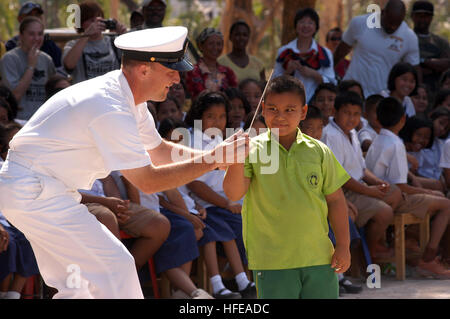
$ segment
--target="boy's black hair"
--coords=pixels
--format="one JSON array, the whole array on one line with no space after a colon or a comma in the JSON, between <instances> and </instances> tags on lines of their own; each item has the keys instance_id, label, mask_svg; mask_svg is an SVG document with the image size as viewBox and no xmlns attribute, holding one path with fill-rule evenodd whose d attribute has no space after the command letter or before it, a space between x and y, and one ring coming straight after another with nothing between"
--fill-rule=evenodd
<instances>
[{"instance_id":1,"label":"boy's black hair","mask_svg":"<svg viewBox=\"0 0 450 319\"><path fill-rule=\"evenodd\" d=\"M321 110L317 107L313 105L308 105L308 108L305 120L314 119L322 119L322 114Z\"/></svg>"},{"instance_id":2,"label":"boy's black hair","mask_svg":"<svg viewBox=\"0 0 450 319\"><path fill-rule=\"evenodd\" d=\"M430 128L431 132L430 140L429 141L426 147L427 148L431 148L433 144L434 139L433 126L433 122L428 119L418 116L413 116L409 118L406 121L405 125L399 133L399 135L405 143L409 143L412 142L412 137L415 131L416 131L421 128L425 127Z\"/></svg>"},{"instance_id":3,"label":"boy's black hair","mask_svg":"<svg viewBox=\"0 0 450 319\"><path fill-rule=\"evenodd\" d=\"M230 103L227 97L224 93L217 91L203 90L197 97L194 101L185 118L185 123L190 127L194 127L194 120L201 120L203 114L207 109L213 105L217 104L221 104L225 105L226 113L227 115L230 110ZM227 121L227 128L228 126L228 119Z\"/></svg>"},{"instance_id":4,"label":"boy's black hair","mask_svg":"<svg viewBox=\"0 0 450 319\"><path fill-rule=\"evenodd\" d=\"M6 99L4 97L0 96L0 107L2 107L6 109L7 111L7 115L9 123L10 122L14 120L14 116L13 111L10 105Z\"/></svg>"},{"instance_id":5,"label":"boy's black hair","mask_svg":"<svg viewBox=\"0 0 450 319\"><path fill-rule=\"evenodd\" d=\"M450 111L448 108L444 107L438 107L431 112L430 111L429 117L431 121L433 121L440 117L447 117L447 118L450 122ZM449 134L449 130L447 130L447 132L442 136L437 136L442 139L446 139L447 138Z\"/></svg>"},{"instance_id":6,"label":"boy's black hair","mask_svg":"<svg viewBox=\"0 0 450 319\"><path fill-rule=\"evenodd\" d=\"M263 87L264 87L261 82L252 78L247 78L239 82L238 89L241 91L243 91L243 88L250 83L253 83L257 85L261 90L262 93L263 91Z\"/></svg>"},{"instance_id":7,"label":"boy's black hair","mask_svg":"<svg viewBox=\"0 0 450 319\"><path fill-rule=\"evenodd\" d=\"M296 94L301 98L302 102L302 106L306 104L306 96L304 86L302 82L296 78L288 75L282 75L272 80L267 87L265 95L264 100L271 94L291 93Z\"/></svg>"},{"instance_id":8,"label":"boy's black hair","mask_svg":"<svg viewBox=\"0 0 450 319\"><path fill-rule=\"evenodd\" d=\"M62 89L56 88L56 86L60 81L66 81L71 84L71 79L61 74L57 73L49 78L45 85L46 99L47 100L54 95L60 91Z\"/></svg>"},{"instance_id":9,"label":"boy's black hair","mask_svg":"<svg viewBox=\"0 0 450 319\"><path fill-rule=\"evenodd\" d=\"M377 94L374 94L366 98L364 105L365 103L365 111L368 112L372 109L377 107L378 103L385 98L381 95Z\"/></svg>"},{"instance_id":10,"label":"boy's black hair","mask_svg":"<svg viewBox=\"0 0 450 319\"><path fill-rule=\"evenodd\" d=\"M320 25L320 18L317 12L312 8L306 8L302 9L299 9L296 14L294 20L294 29L296 29L298 21L305 17L309 17L310 18L315 22L316 26L316 31L314 34L314 35L318 32Z\"/></svg>"},{"instance_id":11,"label":"boy's black hair","mask_svg":"<svg viewBox=\"0 0 450 319\"><path fill-rule=\"evenodd\" d=\"M350 91L346 91L339 93L336 97L334 104L334 107L337 112L342 106L347 105L357 105L361 107L361 112L363 109L363 102L360 96L356 92Z\"/></svg>"},{"instance_id":12,"label":"boy's black hair","mask_svg":"<svg viewBox=\"0 0 450 319\"><path fill-rule=\"evenodd\" d=\"M435 100L433 108L434 109L438 108L440 104L442 104L450 94L450 89L442 89L440 90L439 90L435 97Z\"/></svg>"},{"instance_id":13,"label":"boy's black hair","mask_svg":"<svg viewBox=\"0 0 450 319\"><path fill-rule=\"evenodd\" d=\"M360 89L362 93L363 98L364 96L364 91L361 84L357 81L355 80L344 80L339 83L338 89L340 93L347 91L352 87L354 86L358 86Z\"/></svg>"},{"instance_id":14,"label":"boy's black hair","mask_svg":"<svg viewBox=\"0 0 450 319\"><path fill-rule=\"evenodd\" d=\"M439 87L442 87L443 83L448 79L446 78L450 78L450 68L448 69L444 72L442 74L439 80Z\"/></svg>"},{"instance_id":15,"label":"boy's black hair","mask_svg":"<svg viewBox=\"0 0 450 319\"><path fill-rule=\"evenodd\" d=\"M15 122L12 122L5 125L1 124L0 125L0 153L5 153L6 151L7 153L9 141L10 143L9 136L10 132L11 132L16 129L20 130L22 127L21 125Z\"/></svg>"},{"instance_id":16,"label":"boy's black hair","mask_svg":"<svg viewBox=\"0 0 450 319\"><path fill-rule=\"evenodd\" d=\"M175 129L180 127L185 128L187 128L187 126L183 121L168 117L170 118L165 118L160 124L158 131L161 137L166 138L169 132Z\"/></svg>"},{"instance_id":17,"label":"boy's black hair","mask_svg":"<svg viewBox=\"0 0 450 319\"><path fill-rule=\"evenodd\" d=\"M332 83L322 83L318 85L310 101L311 104L311 101L315 101L316 98L318 94L321 90L327 90L336 94L336 95L338 94L338 90L336 86Z\"/></svg>"},{"instance_id":18,"label":"boy's black hair","mask_svg":"<svg viewBox=\"0 0 450 319\"><path fill-rule=\"evenodd\" d=\"M249 128L253 118L254 114L254 112L250 112L247 116L245 122L244 127L243 125L243 130L245 131ZM256 116L255 121L260 121L267 127L265 120L262 114L260 114Z\"/></svg>"},{"instance_id":19,"label":"boy's black hair","mask_svg":"<svg viewBox=\"0 0 450 319\"><path fill-rule=\"evenodd\" d=\"M395 82L396 78L406 73L412 73L415 79L416 84L413 90L410 94L411 97L411 95L415 95L417 91L418 79L417 72L415 68L410 64L405 62L399 62L393 66L389 74L388 79L388 88L392 93L395 89Z\"/></svg>"},{"instance_id":20,"label":"boy's black hair","mask_svg":"<svg viewBox=\"0 0 450 319\"><path fill-rule=\"evenodd\" d=\"M14 95L10 89L4 85L0 85L0 97L1 97L5 98L7 102L8 102L12 110L13 119L14 118L16 118L19 108L18 103Z\"/></svg>"},{"instance_id":21,"label":"boy's black hair","mask_svg":"<svg viewBox=\"0 0 450 319\"><path fill-rule=\"evenodd\" d=\"M394 126L400 122L401 118L405 115L405 111L401 103L395 98L391 97L387 97L380 101L377 107L377 118L383 128L389 128Z\"/></svg>"},{"instance_id":22,"label":"boy's black hair","mask_svg":"<svg viewBox=\"0 0 450 319\"><path fill-rule=\"evenodd\" d=\"M231 25L229 32L229 34L230 38L233 32L237 27L241 25L244 26L248 29L249 35L251 32L251 30L249 25L243 20L239 20L235 22Z\"/></svg>"},{"instance_id":23,"label":"boy's black hair","mask_svg":"<svg viewBox=\"0 0 450 319\"><path fill-rule=\"evenodd\" d=\"M224 90L225 95L227 96L230 102L230 104L232 100L236 98L240 99L242 101L245 111L246 115L250 113L251 109L251 107L246 97L239 89L235 88L229 88Z\"/></svg>"},{"instance_id":24,"label":"boy's black hair","mask_svg":"<svg viewBox=\"0 0 450 319\"><path fill-rule=\"evenodd\" d=\"M155 106L156 112L159 113L160 108L161 104L162 104L167 101L171 101L174 102L178 110L182 111L182 106L180 104L177 99L176 99L172 96L168 94L166 98L167 99L163 101L153 102L153 103Z\"/></svg>"},{"instance_id":25,"label":"boy's black hair","mask_svg":"<svg viewBox=\"0 0 450 319\"><path fill-rule=\"evenodd\" d=\"M342 33L342 29L338 27L336 27L331 29L327 32L326 37L326 42L328 42L330 38L331 33L335 32L339 32Z\"/></svg>"}]
</instances>

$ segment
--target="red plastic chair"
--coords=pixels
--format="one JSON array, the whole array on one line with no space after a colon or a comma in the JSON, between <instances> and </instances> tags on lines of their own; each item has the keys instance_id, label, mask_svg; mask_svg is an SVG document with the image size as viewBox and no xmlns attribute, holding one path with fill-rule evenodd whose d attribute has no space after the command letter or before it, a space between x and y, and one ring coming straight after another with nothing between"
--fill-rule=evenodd
<instances>
[{"instance_id":1,"label":"red plastic chair","mask_svg":"<svg viewBox=\"0 0 450 319\"><path fill-rule=\"evenodd\" d=\"M160 299L160 295L159 288L157 281L157 277L156 275L153 257L148 260L149 270L151 278L153 291L154 296L156 299ZM123 239L129 239L134 238L122 230L120 230L120 238Z\"/></svg>"},{"instance_id":2,"label":"red plastic chair","mask_svg":"<svg viewBox=\"0 0 450 319\"><path fill-rule=\"evenodd\" d=\"M26 282L22 290L21 296L22 294L22 299L34 299L35 296L39 293L37 285L36 286L37 275L33 275L33 276L28 277Z\"/></svg>"}]
</instances>

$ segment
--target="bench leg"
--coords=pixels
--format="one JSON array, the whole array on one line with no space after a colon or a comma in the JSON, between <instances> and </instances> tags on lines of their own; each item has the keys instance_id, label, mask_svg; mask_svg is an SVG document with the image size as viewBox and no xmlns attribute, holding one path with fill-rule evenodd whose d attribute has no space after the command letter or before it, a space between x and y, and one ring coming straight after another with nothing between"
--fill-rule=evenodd
<instances>
[{"instance_id":1,"label":"bench leg","mask_svg":"<svg viewBox=\"0 0 450 319\"><path fill-rule=\"evenodd\" d=\"M397 280L405 280L405 233L404 229L405 225L404 220L402 215L398 215L394 217L395 219L394 224L395 232L395 250L396 272L396 276Z\"/></svg>"}]
</instances>

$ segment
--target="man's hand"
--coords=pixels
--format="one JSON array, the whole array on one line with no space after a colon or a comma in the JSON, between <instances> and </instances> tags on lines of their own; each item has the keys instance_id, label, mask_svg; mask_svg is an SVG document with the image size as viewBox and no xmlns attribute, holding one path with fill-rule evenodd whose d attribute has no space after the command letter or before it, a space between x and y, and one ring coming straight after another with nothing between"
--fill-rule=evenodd
<instances>
[{"instance_id":1,"label":"man's hand","mask_svg":"<svg viewBox=\"0 0 450 319\"><path fill-rule=\"evenodd\" d=\"M331 267L335 269L335 273L345 273L348 269L350 267L351 261L351 257L349 247L346 247L337 245L335 248L335 251L332 257L331 263Z\"/></svg>"},{"instance_id":2,"label":"man's hand","mask_svg":"<svg viewBox=\"0 0 450 319\"><path fill-rule=\"evenodd\" d=\"M249 151L249 143L250 139L248 133L244 133L243 130L239 130L239 131L223 141L214 148L212 155L216 160L217 166L220 169L226 168L230 165L238 163L244 163L245 159L248 155Z\"/></svg>"}]
</instances>

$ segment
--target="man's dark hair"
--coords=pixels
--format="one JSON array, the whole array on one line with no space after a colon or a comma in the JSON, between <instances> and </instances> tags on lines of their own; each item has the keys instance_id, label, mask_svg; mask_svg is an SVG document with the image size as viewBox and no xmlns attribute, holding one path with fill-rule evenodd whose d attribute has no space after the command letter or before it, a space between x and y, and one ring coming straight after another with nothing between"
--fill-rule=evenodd
<instances>
[{"instance_id":1,"label":"man's dark hair","mask_svg":"<svg viewBox=\"0 0 450 319\"><path fill-rule=\"evenodd\" d=\"M266 92L264 98L265 99L271 94L291 93L296 94L301 98L302 102L302 107L306 102L306 96L304 87L303 83L299 80L291 76L284 75L279 77L278 77L271 81L267 87Z\"/></svg>"},{"instance_id":2,"label":"man's dark hair","mask_svg":"<svg viewBox=\"0 0 450 319\"><path fill-rule=\"evenodd\" d=\"M334 104L334 107L337 112L342 106L347 105L356 105L360 106L362 112L363 106L363 102L360 96L356 92L350 91L346 91L339 93L336 97Z\"/></svg>"},{"instance_id":3,"label":"man's dark hair","mask_svg":"<svg viewBox=\"0 0 450 319\"><path fill-rule=\"evenodd\" d=\"M299 9L296 14L294 20L294 29L296 29L298 21L305 17L309 17L310 18L315 22L316 26L316 30L315 35L318 31L320 26L320 20L319 16L316 11L312 8L307 8L303 9Z\"/></svg>"},{"instance_id":4,"label":"man's dark hair","mask_svg":"<svg viewBox=\"0 0 450 319\"><path fill-rule=\"evenodd\" d=\"M401 118L405 115L405 111L401 103L395 98L391 97L387 97L380 101L377 107L377 118L383 128L389 128L394 126L400 122Z\"/></svg>"},{"instance_id":5,"label":"man's dark hair","mask_svg":"<svg viewBox=\"0 0 450 319\"><path fill-rule=\"evenodd\" d=\"M368 112L374 108L376 108L379 102L385 98L383 96L378 94L376 94L369 96L365 101L365 111Z\"/></svg>"},{"instance_id":6,"label":"man's dark hair","mask_svg":"<svg viewBox=\"0 0 450 319\"><path fill-rule=\"evenodd\" d=\"M409 94L411 95L415 95L417 91L418 79L418 78L416 70L411 64L403 62L399 62L393 66L389 74L388 79L388 88L391 92L395 90L395 82L396 78L406 73L412 73L414 77L416 83L415 87L411 93Z\"/></svg>"},{"instance_id":7,"label":"man's dark hair","mask_svg":"<svg viewBox=\"0 0 450 319\"><path fill-rule=\"evenodd\" d=\"M427 144L426 148L431 148L433 144L434 140L433 127L433 123L428 119L421 117L417 116L413 116L409 118L406 121L405 125L399 133L399 135L405 143L409 143L412 142L412 139L414 132L421 128L425 127L430 128L431 132L429 143Z\"/></svg>"}]
</instances>

